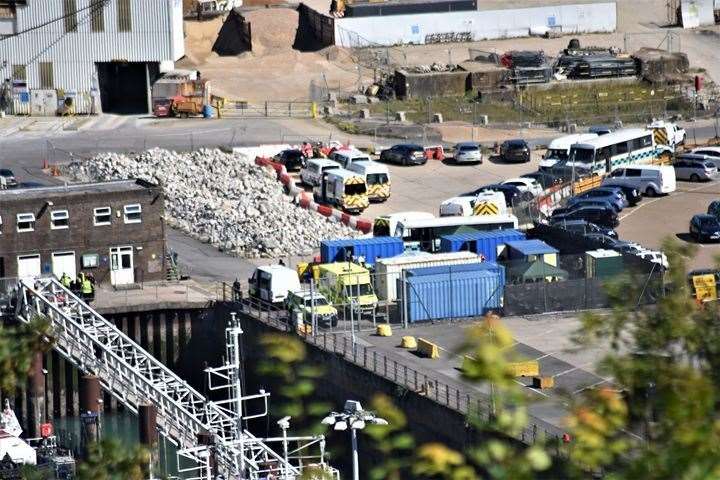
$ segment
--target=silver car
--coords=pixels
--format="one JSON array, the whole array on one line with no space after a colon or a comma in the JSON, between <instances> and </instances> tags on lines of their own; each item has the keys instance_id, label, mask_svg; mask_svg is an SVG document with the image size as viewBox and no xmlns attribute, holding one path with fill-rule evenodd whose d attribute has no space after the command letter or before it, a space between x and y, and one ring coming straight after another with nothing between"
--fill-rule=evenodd
<instances>
[{"instance_id":1,"label":"silver car","mask_svg":"<svg viewBox=\"0 0 720 480\"><path fill-rule=\"evenodd\" d=\"M475 142L461 142L454 146L454 159L455 163L482 163L483 159L480 145Z\"/></svg>"},{"instance_id":2,"label":"silver car","mask_svg":"<svg viewBox=\"0 0 720 480\"><path fill-rule=\"evenodd\" d=\"M704 160L699 160L678 159L673 165L675 171L676 179L681 180L699 181L704 180L712 180L717 176L718 170L716 166L712 162Z\"/></svg>"}]
</instances>

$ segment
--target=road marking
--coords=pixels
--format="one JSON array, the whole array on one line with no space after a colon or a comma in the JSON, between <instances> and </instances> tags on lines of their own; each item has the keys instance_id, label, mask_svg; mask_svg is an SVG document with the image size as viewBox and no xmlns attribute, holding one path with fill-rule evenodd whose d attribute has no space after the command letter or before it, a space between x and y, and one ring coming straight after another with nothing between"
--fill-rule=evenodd
<instances>
[{"instance_id":1,"label":"road marking","mask_svg":"<svg viewBox=\"0 0 720 480\"><path fill-rule=\"evenodd\" d=\"M622 216L619 218L621 221L629 217L644 207L650 205L659 201L695 192L701 190L710 186L717 186L712 182L708 182L708 183L698 187L690 189L684 190L676 190L676 192L669 194L665 196L656 198L648 202L644 202L642 203L627 214Z\"/></svg>"},{"instance_id":2,"label":"road marking","mask_svg":"<svg viewBox=\"0 0 720 480\"><path fill-rule=\"evenodd\" d=\"M547 398L550 398L550 395L530 386L526 385L520 381L516 379L514 381L518 384L530 390Z\"/></svg>"},{"instance_id":3,"label":"road marking","mask_svg":"<svg viewBox=\"0 0 720 480\"><path fill-rule=\"evenodd\" d=\"M553 375L553 378L556 378L567 373L569 373L579 369L580 367L577 366L572 368L557 374Z\"/></svg>"},{"instance_id":4,"label":"road marking","mask_svg":"<svg viewBox=\"0 0 720 480\"><path fill-rule=\"evenodd\" d=\"M573 392L572 395L576 395L584 391L595 387L603 383L609 382L609 380L605 379L590 385L584 387Z\"/></svg>"}]
</instances>

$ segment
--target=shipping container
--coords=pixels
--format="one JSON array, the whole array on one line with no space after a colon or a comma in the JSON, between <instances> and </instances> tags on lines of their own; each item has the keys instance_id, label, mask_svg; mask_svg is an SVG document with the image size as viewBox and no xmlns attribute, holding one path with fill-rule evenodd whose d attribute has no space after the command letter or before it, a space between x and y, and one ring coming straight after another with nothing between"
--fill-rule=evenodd
<instances>
[{"instance_id":1,"label":"shipping container","mask_svg":"<svg viewBox=\"0 0 720 480\"><path fill-rule=\"evenodd\" d=\"M498 269L489 268L446 273L411 275L397 281L399 290L403 300L401 304L404 309L407 321L411 323L434 320L479 317L490 311L498 311L502 305L502 296L504 287L503 276Z\"/></svg>"},{"instance_id":2,"label":"shipping container","mask_svg":"<svg viewBox=\"0 0 720 480\"><path fill-rule=\"evenodd\" d=\"M586 252L586 278L598 278L609 277L621 274L623 271L623 259L622 254L614 250L606 250L600 249Z\"/></svg>"},{"instance_id":3,"label":"shipping container","mask_svg":"<svg viewBox=\"0 0 720 480\"><path fill-rule=\"evenodd\" d=\"M506 230L465 232L441 236L440 252L448 252L469 251L484 256L485 260L495 261L504 248L506 243L510 241L525 240L525 234L517 230L511 229Z\"/></svg>"},{"instance_id":4,"label":"shipping container","mask_svg":"<svg viewBox=\"0 0 720 480\"><path fill-rule=\"evenodd\" d=\"M353 238L334 240L325 240L321 242L320 250L322 263L330 263L346 261L363 257L365 264L374 265L378 259L384 258L394 257L404 252L404 245L402 239L398 237L372 237L370 238Z\"/></svg>"},{"instance_id":5,"label":"shipping container","mask_svg":"<svg viewBox=\"0 0 720 480\"><path fill-rule=\"evenodd\" d=\"M409 269L405 271L405 278L433 275L447 275L451 278L456 274L468 272L485 271L490 271L499 275L504 286L505 282L505 268L495 262L485 261L481 263L476 263L449 265L443 265L426 267Z\"/></svg>"},{"instance_id":6,"label":"shipping container","mask_svg":"<svg viewBox=\"0 0 720 480\"><path fill-rule=\"evenodd\" d=\"M393 301L397 299L397 295L396 284L405 269L411 269L442 265L450 265L476 263L483 262L482 257L470 252L454 252L450 253L431 254L427 253L409 255L401 255L396 257L381 259L376 262L375 267L375 289L378 296L381 300Z\"/></svg>"}]
</instances>

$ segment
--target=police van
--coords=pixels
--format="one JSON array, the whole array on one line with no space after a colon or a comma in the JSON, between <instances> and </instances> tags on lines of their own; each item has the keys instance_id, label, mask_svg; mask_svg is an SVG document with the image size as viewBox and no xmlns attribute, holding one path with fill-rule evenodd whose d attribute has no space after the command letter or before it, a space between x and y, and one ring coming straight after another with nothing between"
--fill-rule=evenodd
<instances>
[{"instance_id":1,"label":"police van","mask_svg":"<svg viewBox=\"0 0 720 480\"><path fill-rule=\"evenodd\" d=\"M385 165L372 161L352 161L347 170L355 172L364 177L367 187L367 192L369 201L385 202L390 197L391 191L390 171Z\"/></svg>"}]
</instances>

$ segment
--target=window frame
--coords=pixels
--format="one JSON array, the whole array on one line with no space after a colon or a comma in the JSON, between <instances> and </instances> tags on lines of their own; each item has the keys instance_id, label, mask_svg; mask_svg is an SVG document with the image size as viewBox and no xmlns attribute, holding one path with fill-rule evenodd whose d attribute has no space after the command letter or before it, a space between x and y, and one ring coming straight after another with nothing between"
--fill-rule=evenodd
<instances>
[{"instance_id":1,"label":"window frame","mask_svg":"<svg viewBox=\"0 0 720 480\"><path fill-rule=\"evenodd\" d=\"M32 232L35 230L35 224L37 220L34 213L30 212L20 213L16 214L17 233L21 233ZM21 228L20 225L22 223L29 223L31 224L30 228ZM32 220L21 220L21 217L26 217L28 216L32 217Z\"/></svg>"},{"instance_id":2,"label":"window frame","mask_svg":"<svg viewBox=\"0 0 720 480\"><path fill-rule=\"evenodd\" d=\"M50 213L50 222L51 230L61 230L69 228L69 211L66 209L59 209L57 210L52 210ZM65 225L55 225L56 220L64 220L68 223ZM60 218L56 218L57 215Z\"/></svg>"},{"instance_id":3,"label":"window frame","mask_svg":"<svg viewBox=\"0 0 720 480\"><path fill-rule=\"evenodd\" d=\"M129 204L123 206L123 219L125 224L135 224L142 223L142 208L141 204L137 203L135 204ZM140 217L136 219L128 218L128 214L136 214ZM137 206L137 211L128 212L130 209L134 210Z\"/></svg>"},{"instance_id":4,"label":"window frame","mask_svg":"<svg viewBox=\"0 0 720 480\"><path fill-rule=\"evenodd\" d=\"M105 207L98 207L93 209L93 226L105 226L112 225L112 209L109 205ZM108 222L98 222L99 210L107 210ZM102 214L103 216L106 214Z\"/></svg>"}]
</instances>

